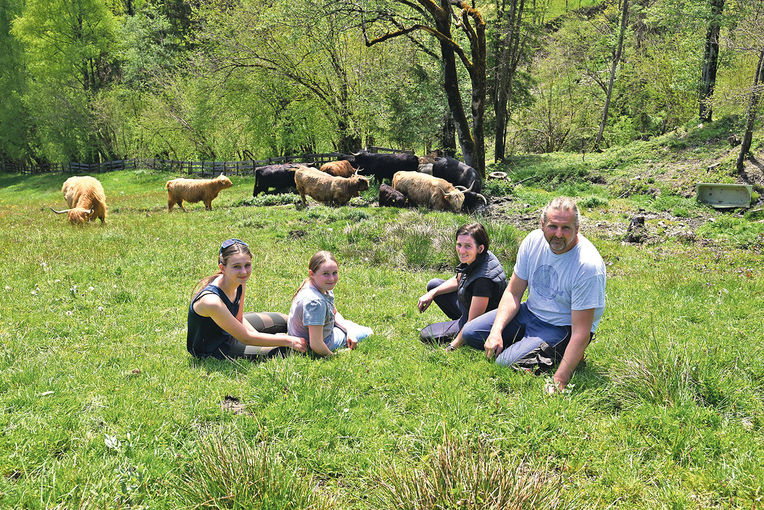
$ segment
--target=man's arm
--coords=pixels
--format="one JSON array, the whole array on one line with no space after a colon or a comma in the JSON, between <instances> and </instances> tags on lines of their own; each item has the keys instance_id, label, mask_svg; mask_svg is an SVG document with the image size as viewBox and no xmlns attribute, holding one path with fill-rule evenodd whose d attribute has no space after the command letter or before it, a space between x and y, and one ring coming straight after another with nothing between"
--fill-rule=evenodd
<instances>
[{"instance_id":1,"label":"man's arm","mask_svg":"<svg viewBox=\"0 0 764 510\"><path fill-rule=\"evenodd\" d=\"M583 310L575 310L571 311L572 328L571 326L571 337L562 359L557 370L554 375L555 389L558 391L564 389L569 382L576 367L583 357L585 349L589 343L592 324L594 317L594 308Z\"/></svg>"},{"instance_id":2,"label":"man's arm","mask_svg":"<svg viewBox=\"0 0 764 510\"><path fill-rule=\"evenodd\" d=\"M501 353L503 349L503 342L502 333L507 324L515 317L519 309L522 297L528 285L527 281L520 278L513 272L509 284L506 288L498 307L494 323L484 345L486 355L489 359Z\"/></svg>"}]
</instances>

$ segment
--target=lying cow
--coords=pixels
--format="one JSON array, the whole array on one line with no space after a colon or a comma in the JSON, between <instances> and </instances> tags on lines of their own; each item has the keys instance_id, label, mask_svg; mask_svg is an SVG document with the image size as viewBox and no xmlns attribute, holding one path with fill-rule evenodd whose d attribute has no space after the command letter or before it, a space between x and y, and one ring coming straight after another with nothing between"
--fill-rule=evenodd
<instances>
[{"instance_id":1,"label":"lying cow","mask_svg":"<svg viewBox=\"0 0 764 510\"><path fill-rule=\"evenodd\" d=\"M368 178L357 175L347 178L332 176L314 168L302 166L295 171L295 182L303 203L306 204L306 194L320 202L339 205L344 205L353 197L359 196L361 191L369 189L369 183Z\"/></svg>"},{"instance_id":2,"label":"lying cow","mask_svg":"<svg viewBox=\"0 0 764 510\"><path fill-rule=\"evenodd\" d=\"M231 187L233 185L229 178L221 173L216 179L192 179L180 178L167 181L165 187L168 192L168 212L171 212L176 203L185 213L183 205L183 200L192 203L203 201L206 209L211 210L211 201L216 198L221 190Z\"/></svg>"},{"instance_id":3,"label":"lying cow","mask_svg":"<svg viewBox=\"0 0 764 510\"><path fill-rule=\"evenodd\" d=\"M88 221L93 221L97 218L101 220L101 223L105 223L106 211L107 213L105 194L103 187L98 179L88 176L75 176L67 179L62 186L62 190L69 209L59 211L52 208L50 209L59 214L67 213L70 224L82 224Z\"/></svg>"},{"instance_id":4,"label":"lying cow","mask_svg":"<svg viewBox=\"0 0 764 510\"><path fill-rule=\"evenodd\" d=\"M267 192L270 188L274 188L277 192L286 190L295 187L294 174L296 169L302 165L298 163L288 163L284 164L276 164L257 167L255 170L255 184L253 190L253 198L262 192Z\"/></svg>"},{"instance_id":5,"label":"lying cow","mask_svg":"<svg viewBox=\"0 0 764 510\"><path fill-rule=\"evenodd\" d=\"M464 201L462 207L462 211L468 213L474 212L481 207L488 205L488 201L484 195L471 191L467 191L463 191L464 195Z\"/></svg>"},{"instance_id":6,"label":"lying cow","mask_svg":"<svg viewBox=\"0 0 764 510\"><path fill-rule=\"evenodd\" d=\"M320 167L320 171L334 176L343 177L350 177L356 173L356 170L348 160L340 160L338 161L333 161L325 163Z\"/></svg>"},{"instance_id":7,"label":"lying cow","mask_svg":"<svg viewBox=\"0 0 764 510\"><path fill-rule=\"evenodd\" d=\"M406 196L411 204L437 210L448 210L461 213L464 200L464 192L456 188L449 182L444 179L413 171L402 171L395 174L392 181L392 187Z\"/></svg>"},{"instance_id":8,"label":"lying cow","mask_svg":"<svg viewBox=\"0 0 764 510\"><path fill-rule=\"evenodd\" d=\"M482 180L480 174L472 167L456 159L447 156L437 158L432 165L432 170L431 174L436 177L442 178L450 182L456 186L462 186L466 188L471 188L475 192L480 192L482 188Z\"/></svg>"},{"instance_id":9,"label":"lying cow","mask_svg":"<svg viewBox=\"0 0 764 510\"><path fill-rule=\"evenodd\" d=\"M390 186L384 183L380 185L378 198L379 206L400 207L404 207L406 204L406 197L400 192L394 189Z\"/></svg>"},{"instance_id":10,"label":"lying cow","mask_svg":"<svg viewBox=\"0 0 764 510\"><path fill-rule=\"evenodd\" d=\"M402 153L390 154L371 153L364 151L352 154L354 155L356 167L362 169L360 172L365 175L373 175L380 183L387 179L391 179L396 172L401 171L416 171L419 165L419 158L412 154L406 154Z\"/></svg>"}]
</instances>

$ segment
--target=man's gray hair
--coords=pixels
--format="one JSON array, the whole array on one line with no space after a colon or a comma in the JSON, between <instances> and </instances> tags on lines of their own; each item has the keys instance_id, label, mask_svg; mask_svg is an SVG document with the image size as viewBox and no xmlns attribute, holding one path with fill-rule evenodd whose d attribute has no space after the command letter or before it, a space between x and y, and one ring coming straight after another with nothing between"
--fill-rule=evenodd
<instances>
[{"instance_id":1,"label":"man's gray hair","mask_svg":"<svg viewBox=\"0 0 764 510\"><path fill-rule=\"evenodd\" d=\"M575 214L575 225L578 229L580 218L579 211L575 201L569 197L563 196L555 198L544 207L541 214L542 225L546 224L548 210L553 210L573 211Z\"/></svg>"}]
</instances>

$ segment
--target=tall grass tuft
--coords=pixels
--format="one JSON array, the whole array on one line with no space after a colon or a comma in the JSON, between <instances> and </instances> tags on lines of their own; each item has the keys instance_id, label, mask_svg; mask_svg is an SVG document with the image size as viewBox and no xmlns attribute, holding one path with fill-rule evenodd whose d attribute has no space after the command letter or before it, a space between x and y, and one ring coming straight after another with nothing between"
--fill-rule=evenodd
<instances>
[{"instance_id":1,"label":"tall grass tuft","mask_svg":"<svg viewBox=\"0 0 764 510\"><path fill-rule=\"evenodd\" d=\"M612 366L609 373L612 383L611 395L617 406L629 408L643 405L647 402L661 406L675 406L680 404L699 400L698 367L684 347L671 341L663 348L654 338L638 347L635 352Z\"/></svg>"},{"instance_id":2,"label":"tall grass tuft","mask_svg":"<svg viewBox=\"0 0 764 510\"><path fill-rule=\"evenodd\" d=\"M483 440L472 441L447 438L419 468L409 471L392 466L376 479L379 489L372 496L372 502L375 508L416 509L440 509L455 508L470 510L543 508L550 509L562 507L560 496L563 483L560 477L549 472L536 470L523 460L511 461Z\"/></svg>"},{"instance_id":3,"label":"tall grass tuft","mask_svg":"<svg viewBox=\"0 0 764 510\"><path fill-rule=\"evenodd\" d=\"M311 509L318 510L331 507L328 501L315 492L310 482L282 463L264 442L253 447L242 434L232 434L227 437L209 436L203 441L196 457L187 467L185 473L177 479L176 492L184 506L191 508L238 509Z\"/></svg>"}]
</instances>

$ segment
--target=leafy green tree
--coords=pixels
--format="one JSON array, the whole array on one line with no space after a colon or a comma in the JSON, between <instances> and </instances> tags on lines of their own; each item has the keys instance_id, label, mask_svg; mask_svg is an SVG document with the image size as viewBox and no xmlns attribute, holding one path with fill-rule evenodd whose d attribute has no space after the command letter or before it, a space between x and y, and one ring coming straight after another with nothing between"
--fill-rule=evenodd
<instances>
[{"instance_id":1,"label":"leafy green tree","mask_svg":"<svg viewBox=\"0 0 764 510\"><path fill-rule=\"evenodd\" d=\"M92 161L111 158L113 154L112 131L99 124L95 109L101 93L116 80L119 70L116 54L117 20L102 0L27 0L21 16L14 20L12 32L25 46L31 84L25 96L25 103L31 114L42 155L50 160L81 159Z\"/></svg>"},{"instance_id":2,"label":"leafy green tree","mask_svg":"<svg viewBox=\"0 0 764 510\"><path fill-rule=\"evenodd\" d=\"M367 87L373 86L373 82L367 81L369 71L379 65L375 54L362 53L358 35L345 17L312 2L276 1L266 10L259 1L245 0L228 10L222 10L212 3L205 3L197 12L204 29L201 35L209 68L225 81L233 76L258 70L268 74L272 80L296 86L301 95L308 94L321 106L323 113L334 127L337 149L347 152L357 149L361 144L362 127L357 119Z\"/></svg>"},{"instance_id":3,"label":"leafy green tree","mask_svg":"<svg viewBox=\"0 0 764 510\"><path fill-rule=\"evenodd\" d=\"M28 121L29 116L22 99L25 94L27 85L23 49L16 39L10 33L12 19L21 13L22 0L0 0L0 89L2 96L0 103L0 159L19 161L23 160L31 154L27 139L30 128Z\"/></svg>"}]
</instances>

